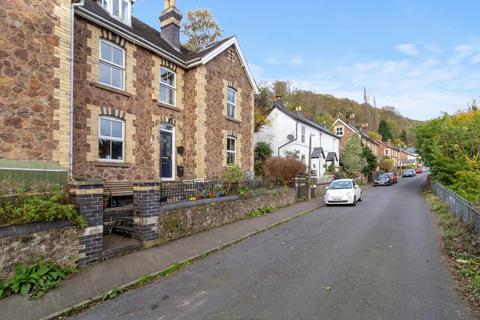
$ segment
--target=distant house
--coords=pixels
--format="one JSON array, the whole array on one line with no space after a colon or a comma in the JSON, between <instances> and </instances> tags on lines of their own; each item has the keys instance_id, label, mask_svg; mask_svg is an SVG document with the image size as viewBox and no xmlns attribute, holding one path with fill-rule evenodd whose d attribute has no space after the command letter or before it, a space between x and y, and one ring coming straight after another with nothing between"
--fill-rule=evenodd
<instances>
[{"instance_id":1,"label":"distant house","mask_svg":"<svg viewBox=\"0 0 480 320\"><path fill-rule=\"evenodd\" d=\"M339 145L340 138L323 126L305 118L300 107L294 113L285 107L279 99L275 103L272 111L268 116L268 125L263 126L255 135L254 139L255 143L264 142L269 143L274 152L274 156L284 157L288 156L292 156L297 158L308 166L309 159L311 159L311 167L318 177L324 176L328 168L333 165L336 171L339 165ZM312 146L311 153L309 153L309 144L311 136Z\"/></svg>"},{"instance_id":2,"label":"distant house","mask_svg":"<svg viewBox=\"0 0 480 320\"><path fill-rule=\"evenodd\" d=\"M344 148L346 144L354 134L357 134L361 139L363 145L368 147L374 154L378 156L379 152L379 147L381 143L369 137L368 134L369 128L367 123L362 125L362 129L357 129L355 119L355 114L351 114L347 123L340 119L338 119L333 123L332 128L334 132L340 139L340 149Z\"/></svg>"}]
</instances>

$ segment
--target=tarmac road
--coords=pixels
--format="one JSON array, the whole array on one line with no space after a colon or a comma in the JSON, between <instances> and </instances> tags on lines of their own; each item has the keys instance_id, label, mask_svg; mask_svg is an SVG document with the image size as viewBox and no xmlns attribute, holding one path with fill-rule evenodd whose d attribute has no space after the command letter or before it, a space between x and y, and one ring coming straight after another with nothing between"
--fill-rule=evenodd
<instances>
[{"instance_id":1,"label":"tarmac road","mask_svg":"<svg viewBox=\"0 0 480 320\"><path fill-rule=\"evenodd\" d=\"M422 191L426 183L426 174L400 180L397 185L370 189L364 193L362 202L355 207L325 207L266 232L260 234L198 262L168 279L157 282L131 292L79 315L76 319L153 319L159 320L182 319L208 320L319 319L391 320L398 319L413 320L470 319L455 290L439 251L439 236L433 217L423 199Z\"/></svg>"}]
</instances>

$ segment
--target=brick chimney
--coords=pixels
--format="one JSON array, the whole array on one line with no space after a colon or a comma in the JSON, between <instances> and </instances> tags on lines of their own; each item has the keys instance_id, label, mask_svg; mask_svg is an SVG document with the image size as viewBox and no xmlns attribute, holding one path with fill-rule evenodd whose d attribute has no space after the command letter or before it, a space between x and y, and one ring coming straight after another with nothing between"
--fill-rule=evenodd
<instances>
[{"instance_id":1,"label":"brick chimney","mask_svg":"<svg viewBox=\"0 0 480 320\"><path fill-rule=\"evenodd\" d=\"M300 107L299 105L297 108L296 106L295 112L296 114L302 117L304 116L302 109L301 105Z\"/></svg>"},{"instance_id":2,"label":"brick chimney","mask_svg":"<svg viewBox=\"0 0 480 320\"><path fill-rule=\"evenodd\" d=\"M356 122L355 115L356 114L352 113L349 115L348 124L349 126L355 129L356 127Z\"/></svg>"},{"instance_id":3,"label":"brick chimney","mask_svg":"<svg viewBox=\"0 0 480 320\"><path fill-rule=\"evenodd\" d=\"M180 35L181 21L183 17L180 12L176 7L176 0L164 0L164 10L161 14L160 18L161 30L161 34L164 39L174 48L179 51L180 49Z\"/></svg>"},{"instance_id":4,"label":"brick chimney","mask_svg":"<svg viewBox=\"0 0 480 320\"><path fill-rule=\"evenodd\" d=\"M387 142L390 147L392 144L392 140L390 139L388 139Z\"/></svg>"},{"instance_id":5,"label":"brick chimney","mask_svg":"<svg viewBox=\"0 0 480 320\"><path fill-rule=\"evenodd\" d=\"M361 128L361 131L366 135L368 135L369 131L369 125L368 123L364 123Z\"/></svg>"}]
</instances>

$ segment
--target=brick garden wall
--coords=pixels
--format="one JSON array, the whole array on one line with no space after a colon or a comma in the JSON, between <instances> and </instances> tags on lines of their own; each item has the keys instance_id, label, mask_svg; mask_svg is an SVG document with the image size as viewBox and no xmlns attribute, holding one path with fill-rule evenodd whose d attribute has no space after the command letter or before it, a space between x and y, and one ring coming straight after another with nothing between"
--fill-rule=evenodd
<instances>
[{"instance_id":1,"label":"brick garden wall","mask_svg":"<svg viewBox=\"0 0 480 320\"><path fill-rule=\"evenodd\" d=\"M276 209L293 204L296 200L296 195L294 189L290 189L286 191L277 190L260 195L244 197L233 197L229 200L217 199L218 201L201 205L194 205L187 207L174 208L161 212L156 225L156 231L158 235L158 242L163 243L225 225L246 218L249 212L260 207L270 206Z\"/></svg>"}]
</instances>

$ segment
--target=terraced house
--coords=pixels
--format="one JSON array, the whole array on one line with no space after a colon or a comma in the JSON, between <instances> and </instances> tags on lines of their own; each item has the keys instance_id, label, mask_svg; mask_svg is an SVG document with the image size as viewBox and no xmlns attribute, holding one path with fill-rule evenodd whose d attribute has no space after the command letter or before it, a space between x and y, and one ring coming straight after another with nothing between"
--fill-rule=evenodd
<instances>
[{"instance_id":1,"label":"terraced house","mask_svg":"<svg viewBox=\"0 0 480 320\"><path fill-rule=\"evenodd\" d=\"M132 16L133 0L96 0L74 1L67 0L35 1L19 0L2 2L0 26L3 31L0 40L0 167L17 170L34 170L39 167L56 172L66 172L74 179L98 178L108 181L143 180L170 180L220 177L227 165L238 164L244 172L253 171L253 98L257 89L236 37L227 38L196 52L189 51L180 44L180 25L182 16L174 0L165 0L163 12L159 6L160 29L155 29Z\"/></svg>"}]
</instances>

